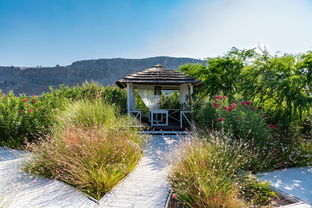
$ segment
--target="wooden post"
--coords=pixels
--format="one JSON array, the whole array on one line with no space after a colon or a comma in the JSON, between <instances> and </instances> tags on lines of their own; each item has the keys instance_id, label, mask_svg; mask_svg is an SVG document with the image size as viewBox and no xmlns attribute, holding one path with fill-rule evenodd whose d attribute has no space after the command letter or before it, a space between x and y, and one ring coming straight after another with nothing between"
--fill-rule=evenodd
<instances>
[{"instance_id":1,"label":"wooden post","mask_svg":"<svg viewBox=\"0 0 312 208\"><path fill-rule=\"evenodd\" d=\"M130 87L131 89L131 84L129 83L127 83L127 112L130 117L130 109L131 111L130 107L131 101L130 102L131 96L130 89L131 91Z\"/></svg>"},{"instance_id":2,"label":"wooden post","mask_svg":"<svg viewBox=\"0 0 312 208\"><path fill-rule=\"evenodd\" d=\"M190 105L191 109L190 108L191 112L191 119L190 117L191 121L191 131L194 131L195 129L195 125L193 117L192 119L193 113L193 103L192 99L193 89L193 85L191 84L189 84L190 89L189 92L190 103L191 107Z\"/></svg>"}]
</instances>

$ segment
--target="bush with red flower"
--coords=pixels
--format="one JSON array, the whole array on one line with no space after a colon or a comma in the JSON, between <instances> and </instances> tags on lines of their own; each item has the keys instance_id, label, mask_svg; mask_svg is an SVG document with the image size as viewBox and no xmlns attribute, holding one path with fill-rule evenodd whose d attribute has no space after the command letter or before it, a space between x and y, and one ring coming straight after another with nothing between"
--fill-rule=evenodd
<instances>
[{"instance_id":1,"label":"bush with red flower","mask_svg":"<svg viewBox=\"0 0 312 208\"><path fill-rule=\"evenodd\" d=\"M107 103L113 104L118 108L120 112L125 112L126 100L126 92L116 87L106 87L93 83L86 83L81 86L71 87L65 86L61 86L57 89L51 88L50 92L42 94L40 97L34 96L27 96L23 95L15 96L13 93L9 94L0 94L0 145L3 145L13 147L19 147L24 144L25 140L30 141L34 140L40 137L44 137L51 132L51 127L55 122L55 114L64 108L66 103L83 99L91 100L94 99L100 99Z\"/></svg>"},{"instance_id":2,"label":"bush with red flower","mask_svg":"<svg viewBox=\"0 0 312 208\"><path fill-rule=\"evenodd\" d=\"M270 127L269 128L265 118L263 117L264 113L262 109L256 104L249 100L241 102L232 101L226 96L221 96L219 95L214 97L214 99L201 100L201 101L197 103L195 115L198 125L202 128L214 129L223 130L229 133L233 134L234 137L241 138L252 139L256 141L261 143L267 141L273 128Z\"/></svg>"}]
</instances>

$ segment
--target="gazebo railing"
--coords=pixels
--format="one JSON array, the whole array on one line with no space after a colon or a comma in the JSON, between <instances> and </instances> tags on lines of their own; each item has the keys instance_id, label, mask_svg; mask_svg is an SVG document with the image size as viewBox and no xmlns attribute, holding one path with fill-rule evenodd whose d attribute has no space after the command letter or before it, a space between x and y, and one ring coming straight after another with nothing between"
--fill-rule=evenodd
<instances>
[{"instance_id":1,"label":"gazebo railing","mask_svg":"<svg viewBox=\"0 0 312 208\"><path fill-rule=\"evenodd\" d=\"M180 128L183 128L183 123L185 122L190 126L192 127L193 124L190 115L193 111L189 110L173 109L158 109L160 110L164 110L168 111L168 118L169 118L179 123ZM151 110L147 109L137 109L135 110L131 110L129 113L129 115L131 115L139 121L142 128L142 120L146 119L149 124L151 121ZM178 115L180 116L174 116L174 114Z\"/></svg>"}]
</instances>

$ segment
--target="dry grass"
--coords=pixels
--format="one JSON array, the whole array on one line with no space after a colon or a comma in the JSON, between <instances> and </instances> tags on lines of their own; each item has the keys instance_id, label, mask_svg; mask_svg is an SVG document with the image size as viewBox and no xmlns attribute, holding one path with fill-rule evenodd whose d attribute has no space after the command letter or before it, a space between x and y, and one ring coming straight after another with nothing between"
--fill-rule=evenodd
<instances>
[{"instance_id":1,"label":"dry grass","mask_svg":"<svg viewBox=\"0 0 312 208\"><path fill-rule=\"evenodd\" d=\"M172 187L178 198L186 207L202 207L219 208L223 207L232 208L242 208L247 206L239 197L239 188L235 177L239 168L247 164L248 160L245 156L248 155L247 147L239 143L231 144L217 135L213 135L206 141L195 139L193 141L183 144L179 152L178 152L180 160L176 161L173 165L170 176L170 180Z\"/></svg>"},{"instance_id":2,"label":"dry grass","mask_svg":"<svg viewBox=\"0 0 312 208\"><path fill-rule=\"evenodd\" d=\"M142 143L143 139L136 130L124 127L125 119L114 114L113 107L99 102L94 103L85 101L71 104L66 111L60 114L59 123L56 127L55 134L37 144L30 144L28 148L36 154L26 167L26 170L34 174L57 179L74 186L93 197L99 199L110 190L135 167L142 155Z\"/></svg>"},{"instance_id":3,"label":"dry grass","mask_svg":"<svg viewBox=\"0 0 312 208\"><path fill-rule=\"evenodd\" d=\"M218 208L233 208L256 207L269 204L272 199L277 195L269 189L268 184L259 182L250 178L248 170L254 162L257 157L257 155L251 151L250 144L246 143L241 140L234 140L223 133L213 132L209 132L202 138L195 138L189 142L184 142L178 150L176 158L178 158L173 164L169 177L173 192L178 200L186 207L203 208L201 207ZM262 162L258 161L259 165Z\"/></svg>"}]
</instances>

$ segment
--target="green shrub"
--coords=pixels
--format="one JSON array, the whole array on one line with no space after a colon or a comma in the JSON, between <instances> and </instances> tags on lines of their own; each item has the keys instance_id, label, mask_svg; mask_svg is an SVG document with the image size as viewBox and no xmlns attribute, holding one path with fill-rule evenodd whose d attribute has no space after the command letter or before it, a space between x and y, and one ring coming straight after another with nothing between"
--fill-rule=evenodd
<instances>
[{"instance_id":1,"label":"green shrub","mask_svg":"<svg viewBox=\"0 0 312 208\"><path fill-rule=\"evenodd\" d=\"M0 97L0 145L11 146L9 147L20 148L24 145L26 141L30 142L47 135L51 133L51 126L56 122L55 113L63 110L66 103L84 99L93 100L101 100L101 101L115 106L120 113L125 113L126 105L126 92L116 87L104 87L94 83L86 83L81 86L74 87L62 86L58 89L51 88L50 92L42 94L40 97L32 96L34 97L26 97L25 95L15 96L12 93L7 95L1 94Z\"/></svg>"},{"instance_id":2,"label":"green shrub","mask_svg":"<svg viewBox=\"0 0 312 208\"><path fill-rule=\"evenodd\" d=\"M175 91L165 95L167 94L162 93L160 101L160 108L163 109L180 109L182 107L180 103L180 93L176 91Z\"/></svg>"},{"instance_id":3,"label":"green shrub","mask_svg":"<svg viewBox=\"0 0 312 208\"><path fill-rule=\"evenodd\" d=\"M95 99L99 99L103 100L103 102L111 104L116 106L120 112L125 113L126 111L126 101L127 103L126 91L114 86L102 86L96 83L90 83L86 82L80 86L75 86L71 87L62 85L60 85L58 89L52 88L51 86L50 91L51 92L46 93L45 96L54 97L63 97L72 101L74 101L84 99L91 100Z\"/></svg>"},{"instance_id":4,"label":"green shrub","mask_svg":"<svg viewBox=\"0 0 312 208\"><path fill-rule=\"evenodd\" d=\"M270 138L271 127L275 127L267 125L265 118L263 117L264 113L263 111L250 101L240 102L234 102L230 103L229 99L225 96L215 96L214 102L213 100L200 98L194 106L195 112L195 116L196 122L201 129L215 129L224 131L231 134L236 138L240 138L248 140L254 140L255 142L263 144Z\"/></svg>"},{"instance_id":5,"label":"green shrub","mask_svg":"<svg viewBox=\"0 0 312 208\"><path fill-rule=\"evenodd\" d=\"M271 189L269 185L269 182L265 181L260 181L254 176L250 174L247 174L240 177L240 183L241 187L240 190L240 194L245 200L246 201L250 202L253 206L260 207L265 206L269 206L273 199L278 198L278 194Z\"/></svg>"},{"instance_id":6,"label":"green shrub","mask_svg":"<svg viewBox=\"0 0 312 208\"><path fill-rule=\"evenodd\" d=\"M51 126L55 121L54 115L56 110L60 109L65 101L63 99L54 97L48 99L45 97L27 97L23 95L16 97L12 94L8 94L0 97L0 144L12 147L18 147L23 144L25 139L29 141L33 141L35 139L43 136L50 133Z\"/></svg>"},{"instance_id":7,"label":"green shrub","mask_svg":"<svg viewBox=\"0 0 312 208\"><path fill-rule=\"evenodd\" d=\"M80 101L70 104L65 108L64 112L59 113L58 117L58 123L54 126L53 135L38 143L29 144L29 149L34 153L34 157L30 160L25 169L29 172L34 174L57 179L76 187L82 191L97 199L99 199L110 190L135 167L142 155L142 150L143 138L136 129L127 128L125 125L127 121L125 117L119 117L114 107L106 104L100 101Z\"/></svg>"},{"instance_id":8,"label":"green shrub","mask_svg":"<svg viewBox=\"0 0 312 208\"><path fill-rule=\"evenodd\" d=\"M217 94L226 94L230 96L240 95L245 98L251 99L256 102L261 104L264 109L269 113L273 123L284 124L287 129L293 121L301 121L304 116L311 112L312 96L311 98L312 78L311 74L312 60L312 51L295 55L289 54L277 54L271 55L268 51L260 49L241 50L233 48L222 56L207 59L205 65L201 64L188 64L180 67L180 71L201 81L201 85L195 91L203 96L213 96Z\"/></svg>"}]
</instances>

